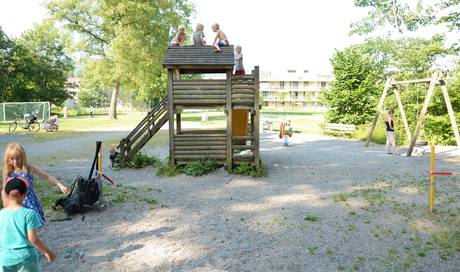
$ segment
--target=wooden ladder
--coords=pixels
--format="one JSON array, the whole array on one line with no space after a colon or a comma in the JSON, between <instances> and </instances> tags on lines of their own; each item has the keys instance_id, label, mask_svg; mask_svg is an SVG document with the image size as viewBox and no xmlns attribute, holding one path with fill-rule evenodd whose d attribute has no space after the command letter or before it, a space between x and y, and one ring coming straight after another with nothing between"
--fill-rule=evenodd
<instances>
[{"instance_id":1,"label":"wooden ladder","mask_svg":"<svg viewBox=\"0 0 460 272\"><path fill-rule=\"evenodd\" d=\"M116 147L120 149L121 160L128 160L138 152L156 133L168 120L168 98L167 96L161 100L147 115L129 134L129 135L121 140L119 145Z\"/></svg>"}]
</instances>

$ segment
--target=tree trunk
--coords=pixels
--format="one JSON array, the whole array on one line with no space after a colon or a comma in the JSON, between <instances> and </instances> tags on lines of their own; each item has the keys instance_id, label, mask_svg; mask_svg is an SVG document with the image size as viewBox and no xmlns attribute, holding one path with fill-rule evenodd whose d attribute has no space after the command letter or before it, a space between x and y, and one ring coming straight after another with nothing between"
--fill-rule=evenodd
<instances>
[{"instance_id":1,"label":"tree trunk","mask_svg":"<svg viewBox=\"0 0 460 272\"><path fill-rule=\"evenodd\" d=\"M119 92L120 86L120 82L117 80L116 79L115 84L112 93L110 106L109 113L109 118L112 119L117 119L117 113L116 109Z\"/></svg>"}]
</instances>

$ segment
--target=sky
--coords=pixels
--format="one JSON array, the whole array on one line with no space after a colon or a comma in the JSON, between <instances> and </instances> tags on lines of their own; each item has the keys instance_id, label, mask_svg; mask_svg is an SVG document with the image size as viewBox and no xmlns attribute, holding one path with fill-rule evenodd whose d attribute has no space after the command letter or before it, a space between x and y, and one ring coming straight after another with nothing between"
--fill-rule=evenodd
<instances>
[{"instance_id":1,"label":"sky","mask_svg":"<svg viewBox=\"0 0 460 272\"><path fill-rule=\"evenodd\" d=\"M352 44L362 41L361 37L348 35L350 23L366 16L366 11L353 6L353 0L276 0L271 1L263 0L196 0L192 1L195 6L195 14L191 21L193 29L198 22L205 25L205 33L208 43L212 42L214 36L210 26L217 21L220 25L221 29L227 36L231 44L239 44L243 47L244 64L247 71L251 71L255 65L259 65L262 71L284 71L288 69L307 70L315 74L327 74L331 72L330 59L335 49L342 49ZM42 4L44 0L0 0L0 24L3 30L10 36L18 36L31 27L35 23L39 23L48 15Z\"/></svg>"}]
</instances>

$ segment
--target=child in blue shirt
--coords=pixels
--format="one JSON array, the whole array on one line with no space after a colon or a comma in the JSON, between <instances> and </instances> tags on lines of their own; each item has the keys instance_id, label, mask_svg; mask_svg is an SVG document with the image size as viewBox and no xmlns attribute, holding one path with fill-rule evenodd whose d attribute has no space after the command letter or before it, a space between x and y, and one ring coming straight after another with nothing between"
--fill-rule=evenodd
<instances>
[{"instance_id":1,"label":"child in blue shirt","mask_svg":"<svg viewBox=\"0 0 460 272\"><path fill-rule=\"evenodd\" d=\"M42 225L37 214L34 210L22 207L23 203L28 187L28 181L22 177L14 177L8 179L4 187L4 191L8 200L7 205L4 209L0 210L0 271L10 272L11 271L22 271L33 272L40 271L39 258L35 246L42 252L50 263L55 259L55 254L41 241L36 232Z\"/></svg>"}]
</instances>

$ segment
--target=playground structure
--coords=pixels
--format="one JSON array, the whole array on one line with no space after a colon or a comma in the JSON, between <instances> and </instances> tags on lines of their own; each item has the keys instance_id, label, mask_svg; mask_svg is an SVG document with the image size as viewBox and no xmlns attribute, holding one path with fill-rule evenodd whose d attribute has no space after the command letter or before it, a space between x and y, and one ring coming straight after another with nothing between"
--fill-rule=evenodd
<instances>
[{"instance_id":1,"label":"playground structure","mask_svg":"<svg viewBox=\"0 0 460 272\"><path fill-rule=\"evenodd\" d=\"M429 187L429 206L430 212L433 212L434 208L435 188L435 177L436 175L443 176L452 176L453 174L452 172L448 171L435 171L435 146L431 144L430 168L429 172L428 170L429 176L429 182L430 180Z\"/></svg>"},{"instance_id":2,"label":"playground structure","mask_svg":"<svg viewBox=\"0 0 460 272\"><path fill-rule=\"evenodd\" d=\"M410 157L419 135L429 104L434 92L436 84L440 85L446 105L456 141L458 147L460 147L460 136L456 122L445 81L441 72L439 71L432 74L431 78L399 81L396 81L391 78L387 79L373 121L367 138L366 147L368 147L374 130L380 114L383 110L384 100L392 87L398 106L405 129L408 142L410 143L406 155ZM400 94L396 86L406 84L426 83L430 83L421 111L419 115L413 135L411 135Z\"/></svg>"},{"instance_id":3,"label":"playground structure","mask_svg":"<svg viewBox=\"0 0 460 272\"><path fill-rule=\"evenodd\" d=\"M232 74L234 63L234 46L223 46L221 53L214 53L211 46L195 46L169 47L162 65L168 70L167 96L155 106L129 135L120 141L119 147L122 160L128 159L138 152L165 123L169 120L169 157L171 165L184 164L203 159L210 159L219 164L226 164L229 169L235 164L246 162L258 166L260 162L259 147L259 69L257 65L250 75L236 76ZM226 115L226 129L182 129L181 113L188 109L212 109L223 110ZM225 79L191 79L191 75L224 74Z\"/></svg>"}]
</instances>

